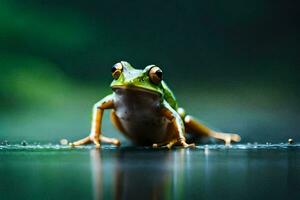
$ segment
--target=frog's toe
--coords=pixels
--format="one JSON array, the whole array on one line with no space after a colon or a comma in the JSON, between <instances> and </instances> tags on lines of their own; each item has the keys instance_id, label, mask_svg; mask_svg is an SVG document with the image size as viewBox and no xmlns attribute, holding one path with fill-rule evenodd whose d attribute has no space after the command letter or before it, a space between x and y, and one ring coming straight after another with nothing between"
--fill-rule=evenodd
<instances>
[{"instance_id":1,"label":"frog's toe","mask_svg":"<svg viewBox=\"0 0 300 200\"><path fill-rule=\"evenodd\" d=\"M195 143L190 143L192 144L188 144L184 145L184 148L195 148L196 147Z\"/></svg>"},{"instance_id":2,"label":"frog's toe","mask_svg":"<svg viewBox=\"0 0 300 200\"><path fill-rule=\"evenodd\" d=\"M235 142L239 142L241 139L241 137L237 134L231 134L231 141Z\"/></svg>"},{"instance_id":3,"label":"frog's toe","mask_svg":"<svg viewBox=\"0 0 300 200\"><path fill-rule=\"evenodd\" d=\"M227 134L225 138L224 139L225 145L229 145L233 142L238 142L242 139L241 138L238 134Z\"/></svg>"},{"instance_id":4,"label":"frog's toe","mask_svg":"<svg viewBox=\"0 0 300 200\"><path fill-rule=\"evenodd\" d=\"M166 142L156 143L152 144L152 147L155 148L166 148L171 149L173 145L178 141L176 140L171 140L173 141Z\"/></svg>"},{"instance_id":5,"label":"frog's toe","mask_svg":"<svg viewBox=\"0 0 300 200\"><path fill-rule=\"evenodd\" d=\"M166 145L170 143L167 142L164 142L160 143L153 143L152 146L154 148L156 148L163 147L161 148L166 147L168 146Z\"/></svg>"},{"instance_id":6,"label":"frog's toe","mask_svg":"<svg viewBox=\"0 0 300 200\"><path fill-rule=\"evenodd\" d=\"M120 146L121 144L120 140L116 139L115 138L112 142L112 144L116 146Z\"/></svg>"},{"instance_id":7,"label":"frog's toe","mask_svg":"<svg viewBox=\"0 0 300 200\"><path fill-rule=\"evenodd\" d=\"M118 139L106 137L102 135L100 135L100 139L98 136L91 135L79 140L74 142L70 142L69 145L69 146L73 147L87 144L92 143L94 143L96 148L100 148L101 144L100 143L102 142L112 144L116 146L120 146L121 144L121 143Z\"/></svg>"},{"instance_id":8,"label":"frog's toe","mask_svg":"<svg viewBox=\"0 0 300 200\"><path fill-rule=\"evenodd\" d=\"M106 137L102 135L101 134L100 141L102 142L115 145L116 146L120 146L121 144L120 140L116 139L117 138L112 138Z\"/></svg>"},{"instance_id":9,"label":"frog's toe","mask_svg":"<svg viewBox=\"0 0 300 200\"><path fill-rule=\"evenodd\" d=\"M78 140L74 142L70 142L69 145L69 146L73 147L87 144L91 143L90 137L88 137L90 136L86 137L80 140Z\"/></svg>"},{"instance_id":10,"label":"frog's toe","mask_svg":"<svg viewBox=\"0 0 300 200\"><path fill-rule=\"evenodd\" d=\"M184 141L181 140L180 142L180 146L184 147L185 148L194 148L195 147L195 143L193 143L189 144Z\"/></svg>"},{"instance_id":11,"label":"frog's toe","mask_svg":"<svg viewBox=\"0 0 300 200\"><path fill-rule=\"evenodd\" d=\"M242 139L241 138L238 134L228 133L219 132L213 131L211 135L214 138L224 141L225 145L230 145L232 141L233 142L238 142Z\"/></svg>"},{"instance_id":12,"label":"frog's toe","mask_svg":"<svg viewBox=\"0 0 300 200\"><path fill-rule=\"evenodd\" d=\"M152 144L153 149L154 148L158 148L158 144L157 143L153 143L155 144Z\"/></svg>"},{"instance_id":13,"label":"frog's toe","mask_svg":"<svg viewBox=\"0 0 300 200\"><path fill-rule=\"evenodd\" d=\"M170 143L164 146L167 147L169 149L171 149L174 145L174 143Z\"/></svg>"},{"instance_id":14,"label":"frog's toe","mask_svg":"<svg viewBox=\"0 0 300 200\"><path fill-rule=\"evenodd\" d=\"M93 143L94 143L96 148L100 148L100 145L101 147L98 137L97 139L93 139Z\"/></svg>"}]
</instances>

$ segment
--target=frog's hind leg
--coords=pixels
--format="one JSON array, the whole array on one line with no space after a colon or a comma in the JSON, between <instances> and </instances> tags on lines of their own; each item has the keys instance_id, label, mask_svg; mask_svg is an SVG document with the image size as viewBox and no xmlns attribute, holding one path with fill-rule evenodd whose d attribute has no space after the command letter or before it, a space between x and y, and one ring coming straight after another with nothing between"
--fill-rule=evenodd
<instances>
[{"instance_id":1,"label":"frog's hind leg","mask_svg":"<svg viewBox=\"0 0 300 200\"><path fill-rule=\"evenodd\" d=\"M199 136L203 136L212 137L219 140L222 140L226 143L224 144L229 144L232 142L238 142L242 139L241 138L238 134L228 133L224 133L215 131L210 129L202 124L191 116L189 115L185 115L187 116L183 116L186 132L193 134L197 134Z\"/></svg>"}]
</instances>

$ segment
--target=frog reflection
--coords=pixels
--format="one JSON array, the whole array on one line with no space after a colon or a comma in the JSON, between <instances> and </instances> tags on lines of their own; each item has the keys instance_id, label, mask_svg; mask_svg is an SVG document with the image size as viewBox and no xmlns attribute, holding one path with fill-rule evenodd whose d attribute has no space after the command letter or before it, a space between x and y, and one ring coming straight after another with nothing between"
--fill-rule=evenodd
<instances>
[{"instance_id":1,"label":"frog reflection","mask_svg":"<svg viewBox=\"0 0 300 200\"><path fill-rule=\"evenodd\" d=\"M91 154L92 173L94 196L95 199L168 199L173 197L182 198L183 190L182 184L184 181L184 167L187 163L185 159L186 151L179 150L170 152L162 151L155 152L155 160L146 158L148 152L136 150L131 151L123 150L116 152L113 156L107 157L104 152L103 154L97 149L92 149Z\"/></svg>"}]
</instances>

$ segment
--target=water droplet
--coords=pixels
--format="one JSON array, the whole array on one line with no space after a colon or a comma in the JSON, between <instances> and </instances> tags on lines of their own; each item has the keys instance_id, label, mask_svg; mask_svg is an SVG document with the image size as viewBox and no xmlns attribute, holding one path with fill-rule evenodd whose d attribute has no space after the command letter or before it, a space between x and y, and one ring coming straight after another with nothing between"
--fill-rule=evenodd
<instances>
[{"instance_id":1,"label":"water droplet","mask_svg":"<svg viewBox=\"0 0 300 200\"><path fill-rule=\"evenodd\" d=\"M3 146L9 145L9 142L6 140L5 140L1 142L1 145L5 145Z\"/></svg>"},{"instance_id":2,"label":"water droplet","mask_svg":"<svg viewBox=\"0 0 300 200\"><path fill-rule=\"evenodd\" d=\"M60 142L61 145L67 145L68 144L68 140L66 139L61 139Z\"/></svg>"},{"instance_id":3,"label":"water droplet","mask_svg":"<svg viewBox=\"0 0 300 200\"><path fill-rule=\"evenodd\" d=\"M28 144L26 140L23 140L21 143L22 146L27 146Z\"/></svg>"},{"instance_id":4,"label":"water droplet","mask_svg":"<svg viewBox=\"0 0 300 200\"><path fill-rule=\"evenodd\" d=\"M289 138L288 140L288 144L293 144L293 142L294 142L292 138Z\"/></svg>"}]
</instances>

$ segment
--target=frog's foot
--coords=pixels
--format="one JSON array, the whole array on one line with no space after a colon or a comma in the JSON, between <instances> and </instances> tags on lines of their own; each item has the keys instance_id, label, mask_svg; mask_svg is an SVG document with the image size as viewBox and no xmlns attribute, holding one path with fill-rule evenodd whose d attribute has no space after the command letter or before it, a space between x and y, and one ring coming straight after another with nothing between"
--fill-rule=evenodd
<instances>
[{"instance_id":1,"label":"frog's foot","mask_svg":"<svg viewBox=\"0 0 300 200\"><path fill-rule=\"evenodd\" d=\"M228 145L232 142L238 142L242 139L241 138L238 134L226 133L225 133L214 131L208 128L202 124L190 115L186 115L184 118L184 122L187 132L195 134L199 136L203 136L212 137L216 139L222 140L224 141L226 145Z\"/></svg>"},{"instance_id":2,"label":"frog's foot","mask_svg":"<svg viewBox=\"0 0 300 200\"><path fill-rule=\"evenodd\" d=\"M112 138L106 137L102 135L101 134L100 141L102 142L115 145L116 146L120 146L121 144L120 140L116 139L117 138Z\"/></svg>"},{"instance_id":3,"label":"frog's foot","mask_svg":"<svg viewBox=\"0 0 300 200\"><path fill-rule=\"evenodd\" d=\"M175 145L177 145L185 148L194 147L195 147L195 144L194 143L190 144L187 144L185 141L185 139L174 139L169 142L161 143L157 144L153 144L154 149L155 148L160 147L168 147L166 148L170 149Z\"/></svg>"},{"instance_id":4,"label":"frog's foot","mask_svg":"<svg viewBox=\"0 0 300 200\"><path fill-rule=\"evenodd\" d=\"M183 138L179 139L178 138L177 143L180 147L181 146L185 148L190 148L188 147L194 148L195 147L195 143L191 143L191 144L186 143L185 139L181 139Z\"/></svg>"},{"instance_id":5,"label":"frog's foot","mask_svg":"<svg viewBox=\"0 0 300 200\"><path fill-rule=\"evenodd\" d=\"M155 143L151 146L154 148L162 148L167 147L167 145L171 142L164 142L160 143Z\"/></svg>"},{"instance_id":6,"label":"frog's foot","mask_svg":"<svg viewBox=\"0 0 300 200\"><path fill-rule=\"evenodd\" d=\"M238 134L229 133L225 133L213 131L213 134L212 132L211 137L221 140L223 140L225 144L226 145L230 145L232 141L233 142L238 142L242 139L241 138Z\"/></svg>"},{"instance_id":7,"label":"frog's foot","mask_svg":"<svg viewBox=\"0 0 300 200\"><path fill-rule=\"evenodd\" d=\"M119 140L114 138L109 138L102 135L101 134L99 139L99 137L92 136L88 136L80 140L76 141L72 143L69 143L69 145L73 147L78 146L89 144L93 142L95 144L96 148L99 148L100 146L100 142L102 142L115 145L116 146L120 146L120 144L121 144Z\"/></svg>"}]
</instances>

